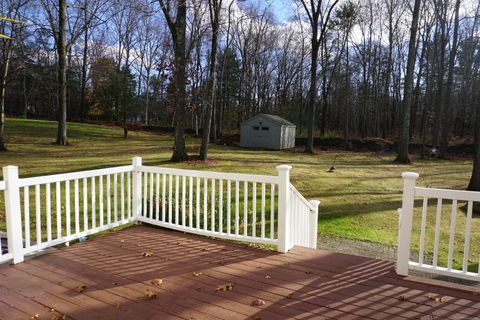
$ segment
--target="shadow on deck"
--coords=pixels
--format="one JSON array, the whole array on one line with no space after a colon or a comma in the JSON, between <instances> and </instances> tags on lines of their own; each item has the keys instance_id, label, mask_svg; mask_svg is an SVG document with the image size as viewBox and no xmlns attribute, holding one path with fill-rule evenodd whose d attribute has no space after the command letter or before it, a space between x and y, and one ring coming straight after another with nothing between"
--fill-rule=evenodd
<instances>
[{"instance_id":1,"label":"shadow on deck","mask_svg":"<svg viewBox=\"0 0 480 320\"><path fill-rule=\"evenodd\" d=\"M296 247L287 254L283 254L158 228L137 226L104 235L30 259L21 264L0 266L0 319L61 319L64 314L66 319L283 319L290 318L313 319L402 319L480 319L480 298L478 289L412 277L405 278L396 275L391 262L362 257ZM216 286L233 282L233 291L215 291ZM163 279L161 287L151 284L152 279ZM145 297L146 289L157 295L154 299ZM85 290L79 294L74 288L85 285ZM151 252L153 256L143 257L142 252Z\"/></svg>"}]
</instances>

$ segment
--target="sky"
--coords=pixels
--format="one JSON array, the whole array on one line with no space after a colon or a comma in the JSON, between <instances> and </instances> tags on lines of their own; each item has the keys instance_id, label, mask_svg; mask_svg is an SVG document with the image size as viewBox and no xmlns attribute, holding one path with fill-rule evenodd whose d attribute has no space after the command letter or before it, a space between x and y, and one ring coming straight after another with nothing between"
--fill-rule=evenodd
<instances>
[{"instance_id":1,"label":"sky","mask_svg":"<svg viewBox=\"0 0 480 320\"><path fill-rule=\"evenodd\" d=\"M292 14L293 12L291 11L292 5L294 2L294 0L246 0L246 2L250 3L255 4L260 2L263 5L269 5L272 7L276 17L279 21L280 22L287 20Z\"/></svg>"}]
</instances>

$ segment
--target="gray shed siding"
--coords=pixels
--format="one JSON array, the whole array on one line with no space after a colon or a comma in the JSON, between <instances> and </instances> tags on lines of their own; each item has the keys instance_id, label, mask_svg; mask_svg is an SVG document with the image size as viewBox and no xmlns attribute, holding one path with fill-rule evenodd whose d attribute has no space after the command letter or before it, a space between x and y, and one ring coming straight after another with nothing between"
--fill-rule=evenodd
<instances>
[{"instance_id":1,"label":"gray shed siding","mask_svg":"<svg viewBox=\"0 0 480 320\"><path fill-rule=\"evenodd\" d=\"M241 137L240 144L242 147L271 149L278 150L287 148L291 148L295 146L295 126L289 126L283 125L271 120L267 117L263 117L262 115L258 115L242 123L240 133Z\"/></svg>"}]
</instances>

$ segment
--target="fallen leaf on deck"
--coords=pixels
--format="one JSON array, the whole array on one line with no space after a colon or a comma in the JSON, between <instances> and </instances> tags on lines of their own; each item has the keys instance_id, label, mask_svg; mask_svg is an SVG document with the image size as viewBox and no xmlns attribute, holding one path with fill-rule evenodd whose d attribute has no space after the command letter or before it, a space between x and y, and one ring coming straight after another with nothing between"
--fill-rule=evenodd
<instances>
[{"instance_id":1,"label":"fallen leaf on deck","mask_svg":"<svg viewBox=\"0 0 480 320\"><path fill-rule=\"evenodd\" d=\"M157 294L153 293L151 290L147 289L144 292L144 296L148 298L156 298L157 296Z\"/></svg>"},{"instance_id":2,"label":"fallen leaf on deck","mask_svg":"<svg viewBox=\"0 0 480 320\"><path fill-rule=\"evenodd\" d=\"M436 302L440 302L443 303L444 301L444 297L439 295L434 296L428 295L430 296L426 296L431 300Z\"/></svg>"},{"instance_id":3,"label":"fallen leaf on deck","mask_svg":"<svg viewBox=\"0 0 480 320\"><path fill-rule=\"evenodd\" d=\"M80 293L84 292L86 289L87 288L86 285L80 285L73 289L75 292Z\"/></svg>"},{"instance_id":4,"label":"fallen leaf on deck","mask_svg":"<svg viewBox=\"0 0 480 320\"><path fill-rule=\"evenodd\" d=\"M288 299L292 299L293 297L293 293L291 293L287 295L286 298Z\"/></svg>"},{"instance_id":5,"label":"fallen leaf on deck","mask_svg":"<svg viewBox=\"0 0 480 320\"><path fill-rule=\"evenodd\" d=\"M251 302L251 306L258 306L265 305L265 301L260 299L257 299Z\"/></svg>"},{"instance_id":6,"label":"fallen leaf on deck","mask_svg":"<svg viewBox=\"0 0 480 320\"><path fill-rule=\"evenodd\" d=\"M226 284L218 285L215 290L216 291L229 291L233 290L233 283L228 283Z\"/></svg>"},{"instance_id":7,"label":"fallen leaf on deck","mask_svg":"<svg viewBox=\"0 0 480 320\"><path fill-rule=\"evenodd\" d=\"M155 285L156 286L161 286L163 284L163 280L159 278L155 279L154 278L151 282L151 284Z\"/></svg>"},{"instance_id":8,"label":"fallen leaf on deck","mask_svg":"<svg viewBox=\"0 0 480 320\"><path fill-rule=\"evenodd\" d=\"M49 310L49 312L55 312L56 310L56 306L47 306L47 307Z\"/></svg>"},{"instance_id":9,"label":"fallen leaf on deck","mask_svg":"<svg viewBox=\"0 0 480 320\"><path fill-rule=\"evenodd\" d=\"M271 276L267 275L266 274L265 279L271 279Z\"/></svg>"},{"instance_id":10,"label":"fallen leaf on deck","mask_svg":"<svg viewBox=\"0 0 480 320\"><path fill-rule=\"evenodd\" d=\"M203 272L193 272L193 276L197 277L203 274L201 273Z\"/></svg>"},{"instance_id":11,"label":"fallen leaf on deck","mask_svg":"<svg viewBox=\"0 0 480 320\"><path fill-rule=\"evenodd\" d=\"M141 256L147 257L151 257L153 254L153 252L145 251L147 252L143 252L142 251Z\"/></svg>"},{"instance_id":12,"label":"fallen leaf on deck","mask_svg":"<svg viewBox=\"0 0 480 320\"><path fill-rule=\"evenodd\" d=\"M31 317L32 320L39 319L39 314L36 314Z\"/></svg>"},{"instance_id":13,"label":"fallen leaf on deck","mask_svg":"<svg viewBox=\"0 0 480 320\"><path fill-rule=\"evenodd\" d=\"M55 315L50 318L50 320L66 320L66 318L65 314L61 314L63 315Z\"/></svg>"},{"instance_id":14,"label":"fallen leaf on deck","mask_svg":"<svg viewBox=\"0 0 480 320\"><path fill-rule=\"evenodd\" d=\"M123 243L126 241L124 240L119 241L122 243Z\"/></svg>"},{"instance_id":15,"label":"fallen leaf on deck","mask_svg":"<svg viewBox=\"0 0 480 320\"><path fill-rule=\"evenodd\" d=\"M401 295L396 297L398 300L405 301L406 300L405 296Z\"/></svg>"}]
</instances>

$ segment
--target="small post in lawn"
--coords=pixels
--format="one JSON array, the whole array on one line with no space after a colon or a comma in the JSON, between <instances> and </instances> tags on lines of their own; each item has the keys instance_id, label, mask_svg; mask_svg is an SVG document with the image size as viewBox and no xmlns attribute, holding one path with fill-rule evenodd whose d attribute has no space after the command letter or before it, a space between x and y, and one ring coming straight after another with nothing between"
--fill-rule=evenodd
<instances>
[{"instance_id":1,"label":"small post in lawn","mask_svg":"<svg viewBox=\"0 0 480 320\"><path fill-rule=\"evenodd\" d=\"M139 170L139 167L142 166L142 157L133 157L132 160L133 169L132 173L133 185L133 200L132 198L133 204L133 220L139 219L137 218L141 216L142 210L142 174Z\"/></svg>"},{"instance_id":2,"label":"small post in lawn","mask_svg":"<svg viewBox=\"0 0 480 320\"><path fill-rule=\"evenodd\" d=\"M3 168L3 173L5 184L5 201L6 221L8 245L8 252L13 255L13 263L16 264L24 261L23 246L23 240L21 216L19 180L18 171L18 167L14 166L8 166Z\"/></svg>"},{"instance_id":3,"label":"small post in lawn","mask_svg":"<svg viewBox=\"0 0 480 320\"><path fill-rule=\"evenodd\" d=\"M316 200L311 200L310 203L314 208L310 215L310 226L309 224L310 232L310 240L309 247L315 249L317 248L317 241L318 213L318 208L320 204L320 201Z\"/></svg>"},{"instance_id":4,"label":"small post in lawn","mask_svg":"<svg viewBox=\"0 0 480 320\"><path fill-rule=\"evenodd\" d=\"M290 241L290 196L290 179L289 177L292 167L288 165L280 165L276 167L278 174L279 179L278 188L278 244L277 251L280 252L285 253L289 250L291 246Z\"/></svg>"},{"instance_id":5,"label":"small post in lawn","mask_svg":"<svg viewBox=\"0 0 480 320\"><path fill-rule=\"evenodd\" d=\"M397 260L396 272L400 275L406 276L408 275L410 255L411 234L413 217L415 190L415 185L416 179L420 176L416 173L412 172L405 172L401 174L404 181L403 194L402 207L400 211L398 235Z\"/></svg>"}]
</instances>

